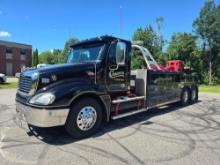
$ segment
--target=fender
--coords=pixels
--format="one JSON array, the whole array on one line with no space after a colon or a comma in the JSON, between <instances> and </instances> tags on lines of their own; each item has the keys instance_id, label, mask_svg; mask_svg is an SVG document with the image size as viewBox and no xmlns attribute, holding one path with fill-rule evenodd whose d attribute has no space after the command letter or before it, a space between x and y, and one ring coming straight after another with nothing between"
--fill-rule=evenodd
<instances>
[{"instance_id":1,"label":"fender","mask_svg":"<svg viewBox=\"0 0 220 165\"><path fill-rule=\"evenodd\" d=\"M102 94L95 92L97 91L91 90L79 90L73 97L70 102L69 107L70 107L72 103L73 103L79 99L81 99L83 97L90 97L94 98L100 102L104 112L104 120L108 122L110 120L111 104L111 99L110 95L106 94Z\"/></svg>"},{"instance_id":2,"label":"fender","mask_svg":"<svg viewBox=\"0 0 220 165\"><path fill-rule=\"evenodd\" d=\"M35 106L34 107L51 109L64 108L69 108L73 102L80 98L80 97L87 96L91 96L91 94L93 98L96 97L101 103L105 113L105 117L104 117L106 121L109 121L110 115L110 110L111 100L110 96L106 92L104 88L102 89L101 90L100 85L101 84L97 85L93 82L83 78L74 78L74 80L70 79L58 82L50 85L38 91L36 94L44 92L53 92L56 97L56 98L53 104L46 106L40 106L28 104L31 106Z\"/></svg>"}]
</instances>

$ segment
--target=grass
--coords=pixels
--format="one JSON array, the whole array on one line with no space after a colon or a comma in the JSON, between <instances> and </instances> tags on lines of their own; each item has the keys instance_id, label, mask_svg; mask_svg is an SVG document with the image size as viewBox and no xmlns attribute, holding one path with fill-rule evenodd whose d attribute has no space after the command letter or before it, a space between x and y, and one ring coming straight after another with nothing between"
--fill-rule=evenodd
<instances>
[{"instance_id":1,"label":"grass","mask_svg":"<svg viewBox=\"0 0 220 165\"><path fill-rule=\"evenodd\" d=\"M207 85L200 85L199 88L199 92L206 92L215 93L219 93L220 95L220 85L209 85L211 86Z\"/></svg>"},{"instance_id":2,"label":"grass","mask_svg":"<svg viewBox=\"0 0 220 165\"><path fill-rule=\"evenodd\" d=\"M7 83L1 83L0 85L0 89L16 89L17 87L17 82L9 82Z\"/></svg>"}]
</instances>

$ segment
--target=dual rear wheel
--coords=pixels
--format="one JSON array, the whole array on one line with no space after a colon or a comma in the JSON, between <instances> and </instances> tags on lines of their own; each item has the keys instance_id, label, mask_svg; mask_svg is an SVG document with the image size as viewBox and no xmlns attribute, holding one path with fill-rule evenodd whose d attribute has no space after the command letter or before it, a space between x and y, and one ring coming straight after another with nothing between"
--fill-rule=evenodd
<instances>
[{"instance_id":1,"label":"dual rear wheel","mask_svg":"<svg viewBox=\"0 0 220 165\"><path fill-rule=\"evenodd\" d=\"M198 91L197 87L192 87L191 89L185 88L182 89L181 98L181 105L185 106L186 105L192 103L194 103L198 101Z\"/></svg>"},{"instance_id":2,"label":"dual rear wheel","mask_svg":"<svg viewBox=\"0 0 220 165\"><path fill-rule=\"evenodd\" d=\"M65 127L68 133L74 138L78 139L85 138L95 133L100 126L103 118L103 114L101 105L100 104L96 99L90 98L83 98L79 100L76 103L71 106L69 114L66 122ZM190 104L190 103L194 103L198 101L198 91L197 87L192 87L191 89L185 88L182 89L181 98L180 104L184 106Z\"/></svg>"}]
</instances>

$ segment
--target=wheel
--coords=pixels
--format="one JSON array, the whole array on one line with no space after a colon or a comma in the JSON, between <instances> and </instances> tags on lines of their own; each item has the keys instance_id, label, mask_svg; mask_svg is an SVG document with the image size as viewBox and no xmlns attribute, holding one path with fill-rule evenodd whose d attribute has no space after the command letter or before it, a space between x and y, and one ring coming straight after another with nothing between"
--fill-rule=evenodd
<instances>
[{"instance_id":1,"label":"wheel","mask_svg":"<svg viewBox=\"0 0 220 165\"><path fill-rule=\"evenodd\" d=\"M198 101L198 91L197 87L192 87L191 90L191 94L190 99L191 103L194 103Z\"/></svg>"},{"instance_id":2,"label":"wheel","mask_svg":"<svg viewBox=\"0 0 220 165\"><path fill-rule=\"evenodd\" d=\"M85 138L95 133L99 127L102 121L102 110L100 105L98 101L94 99L90 98L84 98L82 99L81 99L73 105L70 109L70 111L67 120L65 124L66 131L74 138L78 139Z\"/></svg>"},{"instance_id":3,"label":"wheel","mask_svg":"<svg viewBox=\"0 0 220 165\"><path fill-rule=\"evenodd\" d=\"M189 104L190 100L190 94L188 89L187 88L183 88L182 91L181 98L181 102L180 100L181 105L183 105L184 106Z\"/></svg>"}]
</instances>

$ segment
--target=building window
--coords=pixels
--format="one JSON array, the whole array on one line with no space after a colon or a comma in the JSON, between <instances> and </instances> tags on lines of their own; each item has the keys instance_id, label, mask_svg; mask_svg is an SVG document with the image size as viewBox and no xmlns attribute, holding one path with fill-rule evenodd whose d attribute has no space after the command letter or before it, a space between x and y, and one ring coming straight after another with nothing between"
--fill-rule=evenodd
<instances>
[{"instance_id":1,"label":"building window","mask_svg":"<svg viewBox=\"0 0 220 165\"><path fill-rule=\"evenodd\" d=\"M5 56L6 54L6 59L13 59L12 48L6 48L6 53Z\"/></svg>"},{"instance_id":2,"label":"building window","mask_svg":"<svg viewBox=\"0 0 220 165\"><path fill-rule=\"evenodd\" d=\"M21 54L20 56L20 60L24 61L25 59L26 61L26 55Z\"/></svg>"},{"instance_id":3,"label":"building window","mask_svg":"<svg viewBox=\"0 0 220 165\"><path fill-rule=\"evenodd\" d=\"M20 49L20 60L22 61L26 60L26 50L24 49Z\"/></svg>"},{"instance_id":4,"label":"building window","mask_svg":"<svg viewBox=\"0 0 220 165\"><path fill-rule=\"evenodd\" d=\"M6 48L6 53L11 53L12 55L12 48Z\"/></svg>"},{"instance_id":5,"label":"building window","mask_svg":"<svg viewBox=\"0 0 220 165\"><path fill-rule=\"evenodd\" d=\"M20 53L21 55L25 55L26 54L26 50L24 49L20 49Z\"/></svg>"}]
</instances>

